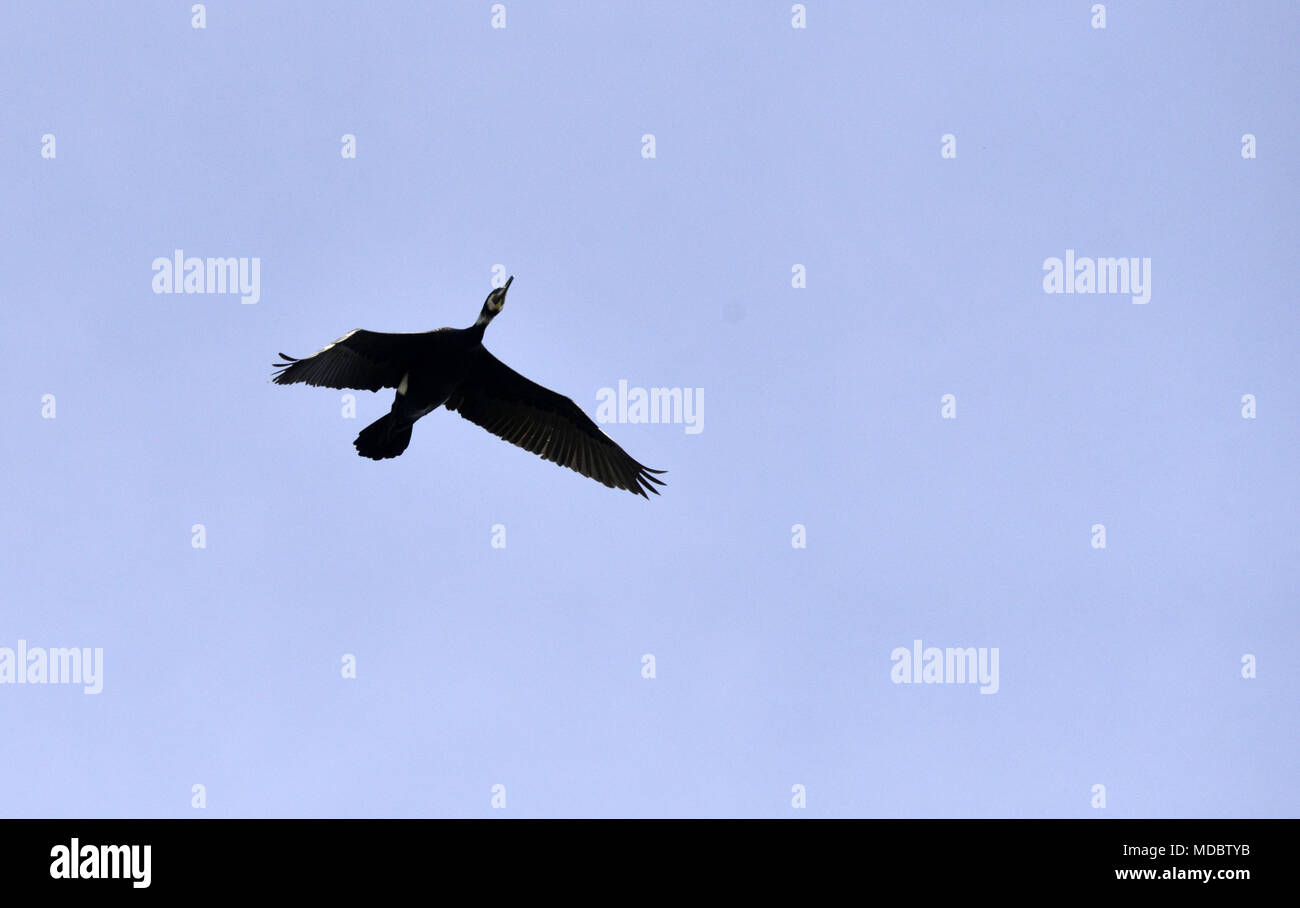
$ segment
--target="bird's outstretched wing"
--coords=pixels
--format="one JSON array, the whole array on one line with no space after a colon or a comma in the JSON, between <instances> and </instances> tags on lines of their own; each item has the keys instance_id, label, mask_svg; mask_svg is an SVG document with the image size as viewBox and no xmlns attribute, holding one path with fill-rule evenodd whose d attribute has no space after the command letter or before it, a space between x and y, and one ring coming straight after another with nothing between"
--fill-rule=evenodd
<instances>
[{"instance_id":1,"label":"bird's outstretched wing","mask_svg":"<svg viewBox=\"0 0 1300 908\"><path fill-rule=\"evenodd\" d=\"M413 361L429 353L441 331L417 333L383 333L356 329L307 357L298 359L279 353L282 361L272 364L279 370L273 374L273 381L280 384L302 383L331 388L377 391L382 388L397 388Z\"/></svg>"},{"instance_id":2,"label":"bird's outstretched wing","mask_svg":"<svg viewBox=\"0 0 1300 908\"><path fill-rule=\"evenodd\" d=\"M646 490L659 494L653 485L665 485L653 475L665 472L647 468L632 458L606 434L570 399L547 389L521 376L484 349L477 353L460 385L445 406L501 438L540 456L598 481L611 488L623 489L648 498Z\"/></svg>"}]
</instances>

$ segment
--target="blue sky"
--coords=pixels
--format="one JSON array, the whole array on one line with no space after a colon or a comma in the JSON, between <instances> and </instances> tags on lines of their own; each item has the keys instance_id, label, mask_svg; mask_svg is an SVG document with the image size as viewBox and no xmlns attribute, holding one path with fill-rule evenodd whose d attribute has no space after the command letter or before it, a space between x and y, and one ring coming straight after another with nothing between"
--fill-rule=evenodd
<instances>
[{"instance_id":1,"label":"blue sky","mask_svg":"<svg viewBox=\"0 0 1300 908\"><path fill-rule=\"evenodd\" d=\"M192 28L190 3L7 5L0 14L0 329L3 333L0 647L102 649L102 692L67 684L1 684L0 816L1007 816L1011 817L1296 816L1300 623L1295 164L1300 9L1290 3L1108 3L1105 29L1092 28L1090 3L886 4L811 2L800 30L787 3L507 3L503 30L485 1L396 5L207 3L205 29ZM443 410L420 421L405 455L379 464L356 457L351 440L392 398L358 392L355 419L343 418L343 392L269 383L276 352L303 356L351 329L414 331L472 323L499 265L517 278L484 343L502 360L595 414L602 387L703 389L703 432L672 423L604 426L636 459L669 471L663 497L645 502L552 466ZM152 262L175 252L259 260L259 301L245 306L236 294L154 294ZM969 683L894 684L894 652L915 642L999 653L996 694ZM1151 296L1045 293L1044 262L1067 255L1149 260Z\"/></svg>"}]
</instances>

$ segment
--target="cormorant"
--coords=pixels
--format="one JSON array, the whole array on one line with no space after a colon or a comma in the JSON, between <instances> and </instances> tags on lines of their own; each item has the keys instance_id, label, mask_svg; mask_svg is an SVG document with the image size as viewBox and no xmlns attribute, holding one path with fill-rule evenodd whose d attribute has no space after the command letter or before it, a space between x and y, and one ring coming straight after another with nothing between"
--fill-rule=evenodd
<instances>
[{"instance_id":1,"label":"cormorant","mask_svg":"<svg viewBox=\"0 0 1300 908\"><path fill-rule=\"evenodd\" d=\"M354 442L359 455L376 460L397 457L408 447L414 422L442 405L507 441L609 486L644 496L664 483L653 475L665 472L642 466L605 434L572 400L528 380L495 358L481 343L486 327L503 307L513 276L489 293L476 323L465 329L444 328L422 333L383 333L356 329L302 360L281 353L272 379L279 384L301 383L332 388L377 391L383 388L397 389L390 412L362 430Z\"/></svg>"}]
</instances>

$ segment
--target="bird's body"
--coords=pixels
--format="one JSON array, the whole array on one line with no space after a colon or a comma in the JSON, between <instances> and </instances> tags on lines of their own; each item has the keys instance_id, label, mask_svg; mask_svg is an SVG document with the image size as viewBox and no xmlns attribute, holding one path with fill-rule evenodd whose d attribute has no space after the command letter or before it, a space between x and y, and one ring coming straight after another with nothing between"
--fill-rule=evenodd
<instances>
[{"instance_id":1,"label":"bird's body","mask_svg":"<svg viewBox=\"0 0 1300 908\"><path fill-rule=\"evenodd\" d=\"M360 455L377 460L400 456L409 444L413 423L442 405L508 441L612 487L643 495L664 483L651 474L663 473L638 464L591 421L572 400L535 384L499 361L481 344L486 327L501 310L512 279L490 293L475 324L465 329L444 328L424 333L390 334L356 329L311 356L296 360L283 354L273 381L280 384L303 383L318 386L376 391L390 387L397 390L390 412L361 431L354 443Z\"/></svg>"}]
</instances>

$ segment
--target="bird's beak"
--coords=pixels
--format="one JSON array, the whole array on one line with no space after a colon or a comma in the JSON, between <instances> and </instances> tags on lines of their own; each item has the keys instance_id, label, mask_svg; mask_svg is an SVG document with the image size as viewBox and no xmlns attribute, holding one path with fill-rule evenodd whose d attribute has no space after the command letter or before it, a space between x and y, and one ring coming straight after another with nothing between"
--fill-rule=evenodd
<instances>
[{"instance_id":1,"label":"bird's beak","mask_svg":"<svg viewBox=\"0 0 1300 908\"><path fill-rule=\"evenodd\" d=\"M503 286L503 290L508 290L513 280L513 274L507 280Z\"/></svg>"}]
</instances>

